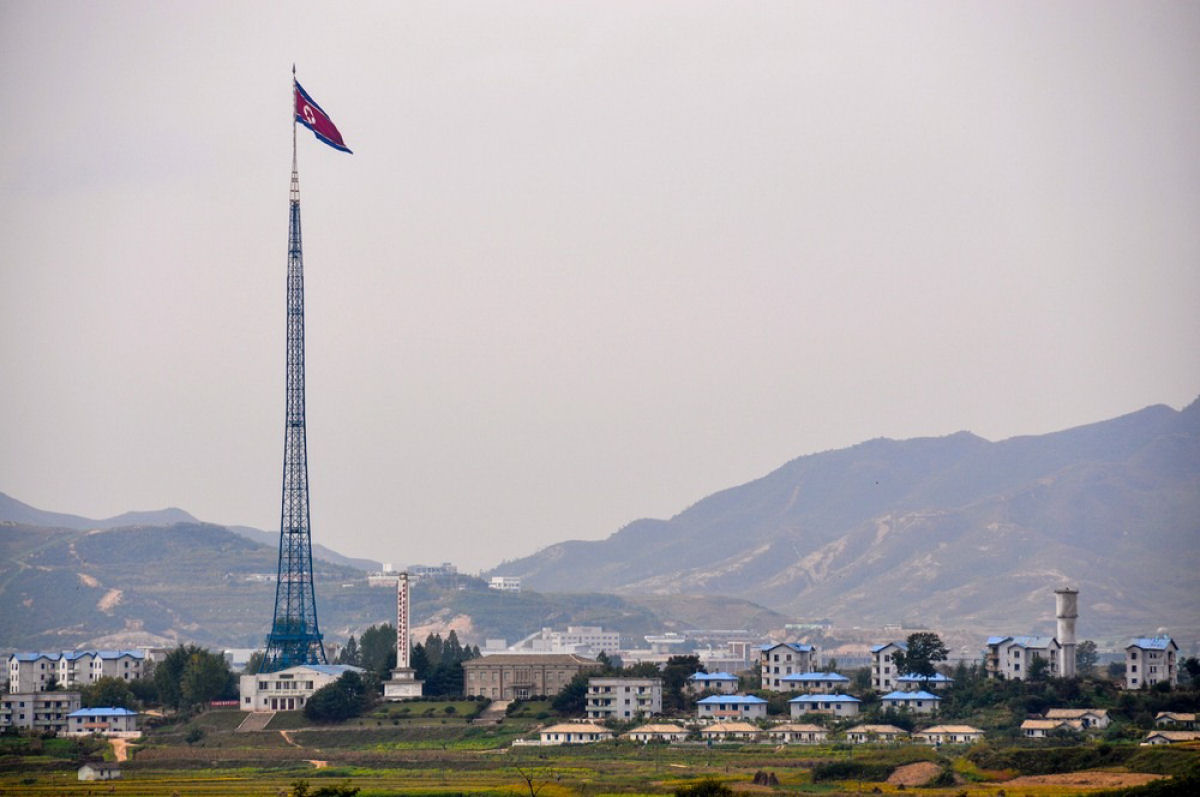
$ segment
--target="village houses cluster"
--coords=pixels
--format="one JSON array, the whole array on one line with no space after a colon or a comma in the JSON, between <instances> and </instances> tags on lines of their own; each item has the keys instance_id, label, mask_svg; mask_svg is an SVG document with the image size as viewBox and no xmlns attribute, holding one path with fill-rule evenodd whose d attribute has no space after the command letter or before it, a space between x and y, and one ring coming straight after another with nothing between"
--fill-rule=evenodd
<instances>
[{"instance_id":1,"label":"village houses cluster","mask_svg":"<svg viewBox=\"0 0 1200 797\"><path fill-rule=\"evenodd\" d=\"M685 690L695 698L695 714L687 725L654 720L663 713L663 678L601 674L602 662L583 654L617 649L619 635L593 626L571 626L563 633L546 628L507 648L489 641L485 655L462 662L464 695L511 702L558 694L580 674L597 673L588 678L583 719L543 727L531 744L575 744L601 741L614 736L606 721L637 725L623 734L636 741L727 740L756 740L788 744L821 744L833 733L820 718L835 721L838 737L852 743L910 740L933 745L967 743L982 739L984 731L967 725L938 723L939 706L955 680L942 672L911 673L901 665L909 651L904 641L891 641L870 647L870 692L880 710L901 712L926 726L911 733L888 723L853 724L865 707L848 676L823 667L818 646L799 642L771 642L753 648L731 638L706 656L707 669L689 675ZM8 657L7 686L0 708L0 726L69 735L138 736L138 714L120 707L82 707L79 689L103 678L140 679L159 650L85 650L79 651L14 653ZM995 636L987 638L981 661L988 678L1023 681L1039 673L1055 678L1075 675L1075 590L1058 590L1058 633L1055 637ZM238 708L251 714L303 709L312 694L357 667L337 665L298 665L277 672L241 675ZM1178 683L1179 665L1178 644L1167 635L1132 639L1125 647L1123 687L1133 690ZM1108 711L1096 708L1052 708L1020 725L1026 738L1049 738L1063 731L1089 733L1109 727ZM1200 738L1193 714L1160 711L1145 744L1161 744ZM790 695L782 722L769 723L767 698L739 691L744 680L729 670L742 670L753 657L760 692ZM665 661L682 648L683 635L647 636L649 650L638 652L643 661Z\"/></svg>"}]
</instances>

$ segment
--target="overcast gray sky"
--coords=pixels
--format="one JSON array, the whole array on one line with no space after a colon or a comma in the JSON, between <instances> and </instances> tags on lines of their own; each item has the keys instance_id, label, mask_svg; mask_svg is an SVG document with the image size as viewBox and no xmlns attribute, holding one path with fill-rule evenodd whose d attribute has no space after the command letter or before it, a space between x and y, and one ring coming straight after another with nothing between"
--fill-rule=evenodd
<instances>
[{"instance_id":1,"label":"overcast gray sky","mask_svg":"<svg viewBox=\"0 0 1200 797\"><path fill-rule=\"evenodd\" d=\"M472 571L568 538L602 538L637 517L669 517L713 491L757 478L795 456L869 440L972 431L990 439L1054 431L1164 402L1178 409L1200 395L1200 6L1197 2L775 2L410 3L18 2L0 0L0 492L43 508L94 516L177 505L206 520L278 529L284 405L284 330L291 69L338 125L354 155L338 153L299 131L307 297L308 440L314 541L400 565L451 560Z\"/></svg>"}]
</instances>

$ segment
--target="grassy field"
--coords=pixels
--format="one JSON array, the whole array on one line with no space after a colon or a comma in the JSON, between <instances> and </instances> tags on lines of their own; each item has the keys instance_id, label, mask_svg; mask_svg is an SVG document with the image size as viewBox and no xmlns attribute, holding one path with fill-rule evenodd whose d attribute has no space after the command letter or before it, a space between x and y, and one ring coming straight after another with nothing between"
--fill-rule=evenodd
<instances>
[{"instance_id":1,"label":"grassy field","mask_svg":"<svg viewBox=\"0 0 1200 797\"><path fill-rule=\"evenodd\" d=\"M1078 755L1079 747L1030 755L1026 750L945 748L935 751L927 747L729 745L642 745L624 741L569 747L511 746L511 740L530 733L538 724L532 718L509 718L497 726L474 726L460 716L412 711L409 717L383 715L352 724L329 727L305 726L299 713L286 717L285 727L250 733L234 732L243 715L236 711L212 712L187 721L151 730L122 767L123 779L109 783L81 783L75 778L80 746L69 740L0 737L0 795L84 794L143 795L292 795L297 781L307 781L310 795L324 785L358 787L360 795L529 795L533 789L539 797L571 795L663 795L707 777L716 777L738 792L840 794L912 791L885 781L897 767L921 762L947 774L946 787L918 789L921 795L1051 795L1082 794L1145 781L1130 771L1189 777L1200 773L1200 749L1097 748L1097 756ZM1064 773L1062 761L1108 762L1102 772ZM751 784L756 772L772 773L781 785L772 787Z\"/></svg>"}]
</instances>

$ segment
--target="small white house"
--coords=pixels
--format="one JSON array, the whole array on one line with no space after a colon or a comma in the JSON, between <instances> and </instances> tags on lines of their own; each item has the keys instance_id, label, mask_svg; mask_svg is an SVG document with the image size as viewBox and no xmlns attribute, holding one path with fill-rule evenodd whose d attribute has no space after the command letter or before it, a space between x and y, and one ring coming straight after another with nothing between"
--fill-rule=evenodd
<instances>
[{"instance_id":1,"label":"small white house","mask_svg":"<svg viewBox=\"0 0 1200 797\"><path fill-rule=\"evenodd\" d=\"M1047 738L1052 734L1058 731L1073 731L1077 732L1083 729L1082 723L1075 720L1028 719L1022 722L1020 729L1026 738Z\"/></svg>"},{"instance_id":2,"label":"small white house","mask_svg":"<svg viewBox=\"0 0 1200 797\"><path fill-rule=\"evenodd\" d=\"M613 738L612 732L606 728L592 723L560 723L540 730L540 739L542 745L583 744L594 743L609 740Z\"/></svg>"},{"instance_id":3,"label":"small white house","mask_svg":"<svg viewBox=\"0 0 1200 797\"><path fill-rule=\"evenodd\" d=\"M936 725L913 734L914 740L920 743L936 745L943 744L969 744L981 740L984 735L983 731L968 725Z\"/></svg>"},{"instance_id":4,"label":"small white house","mask_svg":"<svg viewBox=\"0 0 1200 797\"><path fill-rule=\"evenodd\" d=\"M859 744L871 742L892 743L897 741L907 734L903 729L889 724L865 724L856 726L846 731L846 738L849 743Z\"/></svg>"},{"instance_id":5,"label":"small white house","mask_svg":"<svg viewBox=\"0 0 1200 797\"><path fill-rule=\"evenodd\" d=\"M896 710L906 709L912 713L927 714L937 711L941 698L933 693L922 691L895 691L885 695L881 699L881 703L884 709L890 708Z\"/></svg>"},{"instance_id":6,"label":"small white house","mask_svg":"<svg viewBox=\"0 0 1200 797\"><path fill-rule=\"evenodd\" d=\"M805 694L789 700L790 717L797 718L807 714L828 714L836 716L853 716L858 714L861 701L857 698L843 694Z\"/></svg>"},{"instance_id":7,"label":"small white house","mask_svg":"<svg viewBox=\"0 0 1200 797\"><path fill-rule=\"evenodd\" d=\"M1188 730L1194 729L1196 720L1196 713L1172 712L1163 712L1158 712L1155 717L1155 726L1162 728L1174 728Z\"/></svg>"},{"instance_id":8,"label":"small white house","mask_svg":"<svg viewBox=\"0 0 1200 797\"><path fill-rule=\"evenodd\" d=\"M1144 745L1160 745L1200 741L1200 731L1179 731L1157 730L1149 733L1145 738L1141 744Z\"/></svg>"},{"instance_id":9,"label":"small white house","mask_svg":"<svg viewBox=\"0 0 1200 797\"><path fill-rule=\"evenodd\" d=\"M80 766L77 772L78 780L83 781L112 780L121 778L121 771L118 764L109 762L88 762Z\"/></svg>"},{"instance_id":10,"label":"small white house","mask_svg":"<svg viewBox=\"0 0 1200 797\"><path fill-rule=\"evenodd\" d=\"M685 740L688 734L687 729L671 723L647 724L639 726L627 732L623 736L632 740L645 743L654 741L677 742Z\"/></svg>"},{"instance_id":11,"label":"small white house","mask_svg":"<svg viewBox=\"0 0 1200 797\"><path fill-rule=\"evenodd\" d=\"M784 723L767 729L767 734L773 742L785 744L820 744L825 742L828 736L828 731L820 726L814 724Z\"/></svg>"},{"instance_id":12,"label":"small white house","mask_svg":"<svg viewBox=\"0 0 1200 797\"><path fill-rule=\"evenodd\" d=\"M700 734L705 740L716 741L752 741L758 738L763 731L756 726L746 722L731 721L729 722L717 722L701 729Z\"/></svg>"},{"instance_id":13,"label":"small white house","mask_svg":"<svg viewBox=\"0 0 1200 797\"><path fill-rule=\"evenodd\" d=\"M137 722L137 712L122 707L95 707L79 709L67 715L67 729L63 734L67 736L87 736L95 734L113 738L136 738L141 735Z\"/></svg>"},{"instance_id":14,"label":"small white house","mask_svg":"<svg viewBox=\"0 0 1200 797\"><path fill-rule=\"evenodd\" d=\"M1108 727L1109 723L1108 710L1089 708L1081 709L1051 708L1044 715L1047 720L1061 720L1078 721L1083 729L1103 729Z\"/></svg>"},{"instance_id":15,"label":"small white house","mask_svg":"<svg viewBox=\"0 0 1200 797\"><path fill-rule=\"evenodd\" d=\"M754 719L766 717L767 701L756 696L748 695L715 695L697 701L697 715L699 719Z\"/></svg>"}]
</instances>

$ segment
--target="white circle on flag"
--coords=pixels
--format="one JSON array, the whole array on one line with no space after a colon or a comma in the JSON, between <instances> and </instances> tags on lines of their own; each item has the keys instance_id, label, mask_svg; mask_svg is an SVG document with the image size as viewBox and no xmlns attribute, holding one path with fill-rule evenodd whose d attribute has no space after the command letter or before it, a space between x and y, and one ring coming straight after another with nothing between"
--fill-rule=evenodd
<instances>
[{"instance_id":1,"label":"white circle on flag","mask_svg":"<svg viewBox=\"0 0 1200 797\"><path fill-rule=\"evenodd\" d=\"M312 109L310 105L305 104L302 112L306 121L310 124L315 124L315 116Z\"/></svg>"}]
</instances>

